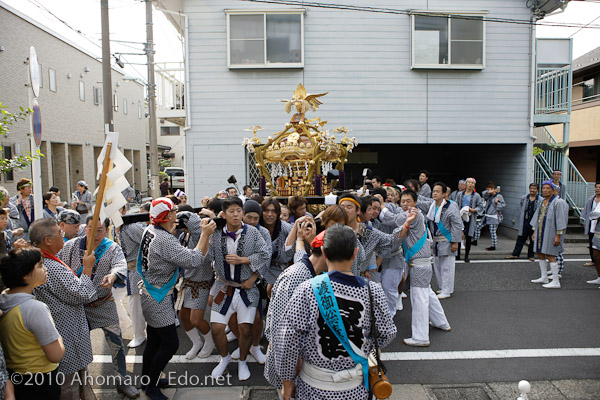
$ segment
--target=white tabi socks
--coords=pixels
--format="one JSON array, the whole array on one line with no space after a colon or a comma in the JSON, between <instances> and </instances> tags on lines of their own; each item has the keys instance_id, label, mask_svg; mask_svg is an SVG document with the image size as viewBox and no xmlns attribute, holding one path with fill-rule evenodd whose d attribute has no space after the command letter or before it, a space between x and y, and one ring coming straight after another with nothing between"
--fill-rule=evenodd
<instances>
[{"instance_id":1,"label":"white tabi socks","mask_svg":"<svg viewBox=\"0 0 600 400\"><path fill-rule=\"evenodd\" d=\"M206 358L211 355L215 347L215 343L214 343L211 330L206 334L202 334L202 335L204 339L204 345L198 355L199 358Z\"/></svg>"},{"instance_id":2,"label":"white tabi socks","mask_svg":"<svg viewBox=\"0 0 600 400\"><path fill-rule=\"evenodd\" d=\"M185 355L186 359L190 360L196 357L198 353L202 347L202 342L199 335L198 331L195 327L190 330L185 332L186 334L190 339L192 343L192 348Z\"/></svg>"},{"instance_id":3,"label":"white tabi socks","mask_svg":"<svg viewBox=\"0 0 600 400\"><path fill-rule=\"evenodd\" d=\"M214 379L216 379L222 375L231 361L232 359L230 354L226 355L228 356L222 357L221 356L221 360L219 363L213 370L211 374Z\"/></svg>"},{"instance_id":4,"label":"white tabi socks","mask_svg":"<svg viewBox=\"0 0 600 400\"><path fill-rule=\"evenodd\" d=\"M550 265L552 273L552 281L549 283L542 285L545 288L554 288L556 289L561 288L559 275L558 273L559 267L557 262L550 263Z\"/></svg>"},{"instance_id":5,"label":"white tabi socks","mask_svg":"<svg viewBox=\"0 0 600 400\"><path fill-rule=\"evenodd\" d=\"M254 357L258 364L265 364L266 360L266 356L262 353L260 346L256 346L252 345L249 351L250 354Z\"/></svg>"},{"instance_id":6,"label":"white tabi socks","mask_svg":"<svg viewBox=\"0 0 600 400\"><path fill-rule=\"evenodd\" d=\"M396 306L396 311L402 311L403 309L402 296L400 295L399 294Z\"/></svg>"},{"instance_id":7,"label":"white tabi socks","mask_svg":"<svg viewBox=\"0 0 600 400\"><path fill-rule=\"evenodd\" d=\"M244 361L240 360L239 362L238 360L238 378L240 381L244 381L250 378L250 374L251 375L246 362L244 359Z\"/></svg>"},{"instance_id":8,"label":"white tabi socks","mask_svg":"<svg viewBox=\"0 0 600 400\"><path fill-rule=\"evenodd\" d=\"M548 279L547 266L548 262L545 260L539 260L539 265L541 273L541 277L537 279L533 280L531 280L531 283L541 283L546 284L549 282Z\"/></svg>"}]
</instances>

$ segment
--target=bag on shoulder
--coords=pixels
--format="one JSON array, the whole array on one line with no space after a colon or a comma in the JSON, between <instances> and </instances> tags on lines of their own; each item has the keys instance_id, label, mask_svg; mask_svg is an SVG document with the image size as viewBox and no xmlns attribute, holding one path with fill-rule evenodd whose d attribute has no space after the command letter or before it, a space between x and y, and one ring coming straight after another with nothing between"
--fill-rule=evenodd
<instances>
[{"instance_id":1,"label":"bag on shoulder","mask_svg":"<svg viewBox=\"0 0 600 400\"><path fill-rule=\"evenodd\" d=\"M76 211L80 214L87 214L89 210L88 211L88 207L84 204L82 204L78 203L76 207Z\"/></svg>"},{"instance_id":2,"label":"bag on shoulder","mask_svg":"<svg viewBox=\"0 0 600 400\"><path fill-rule=\"evenodd\" d=\"M370 304L371 328L371 333L374 340L374 355L369 357L369 381L370 391L376 399L388 399L392 393L392 386L385 374L386 370L380 358L380 354L381 354L378 343L378 334L373 305L373 299L369 282L367 282Z\"/></svg>"}]
</instances>

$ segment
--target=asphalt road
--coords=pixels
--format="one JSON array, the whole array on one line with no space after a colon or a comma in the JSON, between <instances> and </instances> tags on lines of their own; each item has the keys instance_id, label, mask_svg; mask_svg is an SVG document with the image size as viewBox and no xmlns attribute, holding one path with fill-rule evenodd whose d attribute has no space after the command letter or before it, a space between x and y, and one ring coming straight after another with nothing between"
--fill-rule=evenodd
<instances>
[{"instance_id":1,"label":"asphalt road","mask_svg":"<svg viewBox=\"0 0 600 400\"><path fill-rule=\"evenodd\" d=\"M597 285L590 285L585 282L596 277L595 269L582 266L583 262L567 260L560 290L549 290L528 281L539 277L538 263L528 262L500 262L491 260L481 263L457 264L455 295L441 302L453 330L448 333L433 329L430 334L431 346L427 348L412 348L402 344L402 339L410 336L410 299L404 299L405 308L394 317L399 332L395 340L383 351L401 356L408 352L418 352L442 358L437 360L387 361L388 375L392 383L449 384L480 382L516 382L522 379L533 380L562 379L600 379L600 356L592 354L584 356L548 357L546 349L600 349L600 291ZM201 383L217 363L197 360L193 363L172 363L166 368L176 375L191 374L201 377ZM252 375L249 381L241 382L237 380L237 365L233 362L229 368L231 385L258 386L268 385L262 375L263 367L254 363L249 363ZM110 355L101 330L92 332L94 355ZM91 376L112 375L112 364L107 359L90 365ZM484 352L471 359L453 359L455 354L444 352L486 351L500 350L496 353ZM180 345L178 355L184 355L192 346L180 326L179 331ZM534 349L528 357L506 357L504 350L521 350ZM140 374L141 362L140 356L135 363L127 365L134 376ZM142 355L142 346L128 351L128 355ZM236 344L230 344L232 352Z\"/></svg>"}]
</instances>

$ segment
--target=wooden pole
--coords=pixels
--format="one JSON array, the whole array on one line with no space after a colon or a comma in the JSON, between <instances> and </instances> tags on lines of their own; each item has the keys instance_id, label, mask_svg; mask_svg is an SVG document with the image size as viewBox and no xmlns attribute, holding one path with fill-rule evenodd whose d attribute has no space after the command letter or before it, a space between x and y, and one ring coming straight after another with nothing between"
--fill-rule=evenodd
<instances>
[{"instance_id":1,"label":"wooden pole","mask_svg":"<svg viewBox=\"0 0 600 400\"><path fill-rule=\"evenodd\" d=\"M91 231L87 240L87 254L89 255L95 250L94 241L95 234L98 226L98 221L101 207L103 203L103 199L107 178L107 174L111 164L110 160L110 156L112 145L112 143L107 143L106 151L98 190L92 223Z\"/></svg>"}]
</instances>

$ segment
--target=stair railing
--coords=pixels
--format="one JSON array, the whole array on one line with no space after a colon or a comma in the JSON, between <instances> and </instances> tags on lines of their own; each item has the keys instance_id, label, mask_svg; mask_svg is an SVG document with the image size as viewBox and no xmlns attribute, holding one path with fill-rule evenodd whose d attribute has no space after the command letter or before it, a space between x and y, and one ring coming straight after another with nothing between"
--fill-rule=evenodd
<instances>
[{"instance_id":1,"label":"stair railing","mask_svg":"<svg viewBox=\"0 0 600 400\"><path fill-rule=\"evenodd\" d=\"M570 158L567 158L568 163L567 168L567 176L563 178L566 188L566 200L579 218L581 223L583 223L582 214L587 200L594 192L594 183L587 182L573 163ZM540 178L551 179L552 170L562 170L562 165L563 155L557 151L549 150L539 154L534 158L537 162L534 166L534 175L538 184L543 180L537 180ZM535 134L537 138L536 143L557 143L546 127L539 127L535 129ZM544 170L544 175L540 173L537 169Z\"/></svg>"}]
</instances>

